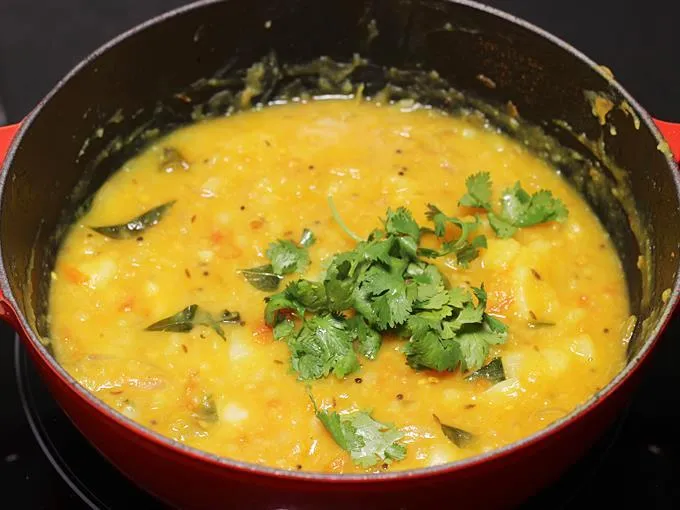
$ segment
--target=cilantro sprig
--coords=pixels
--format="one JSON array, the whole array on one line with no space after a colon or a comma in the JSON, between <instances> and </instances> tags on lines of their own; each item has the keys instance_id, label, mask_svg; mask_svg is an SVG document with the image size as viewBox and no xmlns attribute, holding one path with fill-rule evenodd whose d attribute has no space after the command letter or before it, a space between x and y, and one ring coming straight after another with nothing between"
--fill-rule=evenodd
<instances>
[{"instance_id":1,"label":"cilantro sprig","mask_svg":"<svg viewBox=\"0 0 680 510\"><path fill-rule=\"evenodd\" d=\"M464 370L475 370L481 366L488 355L490 346L504 343L507 336L507 328L502 322L486 313L486 293L483 287L472 289L477 303L469 293L457 288L449 292L447 301L438 309L420 311L409 318L408 325L411 332L411 337L405 348L408 365L416 369L433 369L439 371L454 371L459 366Z\"/></svg>"},{"instance_id":2,"label":"cilantro sprig","mask_svg":"<svg viewBox=\"0 0 680 510\"><path fill-rule=\"evenodd\" d=\"M493 211L491 203L492 192L491 187L492 183L488 172L482 172L468 176L466 180L467 193L460 200L458 205L487 210L489 224L499 238L509 238L520 228L524 228L552 221L565 222L568 216L568 210L561 200L554 197L550 191L542 190L530 195L517 181L513 187L505 189L501 194L499 212Z\"/></svg>"},{"instance_id":3,"label":"cilantro sprig","mask_svg":"<svg viewBox=\"0 0 680 510\"><path fill-rule=\"evenodd\" d=\"M374 419L369 412L359 411L343 414L333 411L329 412L318 408L316 403L310 394L316 416L341 448L349 453L354 463L361 467L368 468L380 463L388 463L404 459L406 454L406 447L397 442L405 435L391 424L383 423Z\"/></svg>"},{"instance_id":4,"label":"cilantro sprig","mask_svg":"<svg viewBox=\"0 0 680 510\"><path fill-rule=\"evenodd\" d=\"M332 315L315 315L305 321L296 335L291 337L288 343L291 354L292 368L305 379L316 379L327 376L332 372L337 378L342 378L358 369L359 363L352 344L352 334L348 330L346 321Z\"/></svg>"},{"instance_id":5,"label":"cilantro sprig","mask_svg":"<svg viewBox=\"0 0 680 510\"><path fill-rule=\"evenodd\" d=\"M285 275L295 272L304 273L310 264L308 248L317 241L312 231L304 228L299 242L295 243L290 240L278 240L269 244L266 254L270 260L269 264L244 269L240 271L249 283L258 290L267 291L277 290L281 281Z\"/></svg>"},{"instance_id":6,"label":"cilantro sprig","mask_svg":"<svg viewBox=\"0 0 680 510\"><path fill-rule=\"evenodd\" d=\"M472 237L472 233L479 227L480 223L479 218L475 217L475 221L465 222L457 218L446 215L438 208L432 204L428 204L427 218L434 222L434 233L437 237L442 238L446 235L446 225L449 223L460 229L460 236L454 241L445 241L440 250L435 250L424 248L420 248L418 253L424 257L435 258L455 254L457 262L460 266L465 267L473 260L478 257L480 248L487 248L487 238L483 235L479 235Z\"/></svg>"},{"instance_id":7,"label":"cilantro sprig","mask_svg":"<svg viewBox=\"0 0 680 510\"><path fill-rule=\"evenodd\" d=\"M482 366L492 345L504 342L508 332L505 325L485 312L487 297L483 286L469 289L451 288L437 267L424 259L455 253L459 264L465 265L478 256L480 247L485 246L485 237L472 235L479 222L465 222L445 214L434 205L429 205L427 217L435 224L433 229L420 227L407 208L388 209L382 229L376 229L350 251L337 254L330 262L324 280L317 282L301 279L289 284L284 291L269 297L265 309L265 322L274 328L274 338L287 342L291 356L291 366L301 380L313 380L331 375L342 378L360 368L357 352L370 359L375 359L380 348L383 334L390 333L409 339L404 347L407 363L415 369L431 369L440 371L475 370ZM425 232L431 232L442 242L439 250L420 248L419 244ZM459 236L450 241L446 231L448 223L459 229Z\"/></svg>"},{"instance_id":8,"label":"cilantro sprig","mask_svg":"<svg viewBox=\"0 0 680 510\"><path fill-rule=\"evenodd\" d=\"M307 248L315 243L315 236L310 230L306 229L302 233L300 243L295 243L290 240L278 240L270 244L266 252L267 256L271 261L273 272L280 275L286 275L295 272L304 273L309 265L310 261Z\"/></svg>"}]
</instances>

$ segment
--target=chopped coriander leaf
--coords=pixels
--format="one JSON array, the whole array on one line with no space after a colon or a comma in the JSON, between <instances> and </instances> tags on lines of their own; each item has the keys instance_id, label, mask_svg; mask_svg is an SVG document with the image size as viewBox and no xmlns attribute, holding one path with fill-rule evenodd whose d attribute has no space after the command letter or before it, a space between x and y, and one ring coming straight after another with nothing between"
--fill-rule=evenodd
<instances>
[{"instance_id":1,"label":"chopped coriander leaf","mask_svg":"<svg viewBox=\"0 0 680 510\"><path fill-rule=\"evenodd\" d=\"M500 213L493 212L491 205L491 182L489 173L479 173L469 176L466 180L466 185L468 192L459 200L459 205L485 209L488 213L489 224L499 238L509 238L516 232L517 228L524 228L551 221L564 222L568 216L568 210L562 201L554 197L550 191L541 190L531 195L516 182L514 186L503 191L500 201L501 205Z\"/></svg>"},{"instance_id":2,"label":"chopped coriander leaf","mask_svg":"<svg viewBox=\"0 0 680 510\"><path fill-rule=\"evenodd\" d=\"M265 323L270 326L274 326L280 322L281 320L289 318L290 315L295 315L299 318L304 317L305 309L297 300L290 299L284 291L283 293L276 294L265 299L266 303L265 310Z\"/></svg>"},{"instance_id":3,"label":"chopped coriander leaf","mask_svg":"<svg viewBox=\"0 0 680 510\"><path fill-rule=\"evenodd\" d=\"M270 264L239 270L250 284L259 290L266 291L273 291L277 289L284 275L296 272L303 273L310 264L307 248L315 243L315 235L308 229L304 228L299 245L289 240L278 240L270 244L265 254L271 260Z\"/></svg>"},{"instance_id":4,"label":"chopped coriander leaf","mask_svg":"<svg viewBox=\"0 0 680 510\"><path fill-rule=\"evenodd\" d=\"M355 252L346 252L335 256L328 267L324 283L327 299L328 307L330 311L342 311L351 308L353 302L356 283L355 270L358 263L358 258Z\"/></svg>"},{"instance_id":5,"label":"chopped coriander leaf","mask_svg":"<svg viewBox=\"0 0 680 510\"><path fill-rule=\"evenodd\" d=\"M294 332L295 328L295 324L292 320L288 319L283 319L274 326L272 332L275 340L287 340Z\"/></svg>"},{"instance_id":6,"label":"chopped coriander leaf","mask_svg":"<svg viewBox=\"0 0 680 510\"><path fill-rule=\"evenodd\" d=\"M481 366L488 355L490 345L502 344L505 340L507 335L507 327L501 322L496 319L485 314L482 324L467 325L462 327L458 333L456 339L461 349L462 357L461 365L463 370L475 370Z\"/></svg>"},{"instance_id":7,"label":"chopped coriander leaf","mask_svg":"<svg viewBox=\"0 0 680 510\"><path fill-rule=\"evenodd\" d=\"M458 265L462 267L467 267L471 261L475 260L479 255L479 249L483 248L487 248L487 241L486 236L480 235L475 237L470 241L465 243L465 245L456 250L456 256Z\"/></svg>"},{"instance_id":8,"label":"chopped coriander leaf","mask_svg":"<svg viewBox=\"0 0 680 510\"><path fill-rule=\"evenodd\" d=\"M390 252L391 252L394 245L394 238L390 237L386 239L376 239L359 243L355 249L359 259L362 260L372 262L379 261L385 264L390 264L391 258Z\"/></svg>"},{"instance_id":9,"label":"chopped coriander leaf","mask_svg":"<svg viewBox=\"0 0 680 510\"><path fill-rule=\"evenodd\" d=\"M347 327L354 339L358 340L360 353L367 358L372 360L376 358L378 352L381 346L382 339L380 334L369 326L361 315L357 315L347 320Z\"/></svg>"},{"instance_id":10,"label":"chopped coriander leaf","mask_svg":"<svg viewBox=\"0 0 680 510\"><path fill-rule=\"evenodd\" d=\"M435 310L443 308L449 301L449 294L443 284L421 284L417 286L417 299L415 302L413 307L417 309L428 310Z\"/></svg>"},{"instance_id":11,"label":"chopped coriander leaf","mask_svg":"<svg viewBox=\"0 0 680 510\"><path fill-rule=\"evenodd\" d=\"M413 310L436 310L441 308L449 302L449 295L443 278L436 266L427 264L424 268L416 264L411 264L407 270L407 274L411 277L415 285L415 296L413 306Z\"/></svg>"},{"instance_id":12,"label":"chopped coriander leaf","mask_svg":"<svg viewBox=\"0 0 680 510\"><path fill-rule=\"evenodd\" d=\"M471 222L464 222L458 218L446 215L437 207L432 204L427 204L428 210L425 215L434 222L435 226L434 232L437 237L444 237L446 230L446 224L451 223L460 228L461 234L457 242L461 243L466 240L473 231L477 229L480 223L477 217Z\"/></svg>"},{"instance_id":13,"label":"chopped coriander leaf","mask_svg":"<svg viewBox=\"0 0 680 510\"><path fill-rule=\"evenodd\" d=\"M417 312L408 319L408 326L412 335L405 347L407 362L414 369L433 369L439 371L455 371L459 366L464 370L480 368L488 354L490 345L498 344L504 342L507 335L507 330L504 324L485 313L486 301L486 292L482 288L472 288L478 301L477 306L473 302L472 297L461 289L449 292L449 302L437 310L428 310Z\"/></svg>"},{"instance_id":14,"label":"chopped coriander leaf","mask_svg":"<svg viewBox=\"0 0 680 510\"><path fill-rule=\"evenodd\" d=\"M408 365L417 370L426 369L432 369L438 371L452 371L456 370L460 362L461 356L460 348L457 342L443 339L431 329L425 329L422 333L414 334L406 345L405 350Z\"/></svg>"},{"instance_id":15,"label":"chopped coriander leaf","mask_svg":"<svg viewBox=\"0 0 680 510\"><path fill-rule=\"evenodd\" d=\"M438 208L432 204L427 204L426 218L434 223L434 230L429 231L433 233L438 237L443 237L446 232L446 228L447 216Z\"/></svg>"},{"instance_id":16,"label":"chopped coriander leaf","mask_svg":"<svg viewBox=\"0 0 680 510\"><path fill-rule=\"evenodd\" d=\"M265 322L274 328L275 339L287 341L291 354L291 364L301 380L313 380L333 374L340 379L360 367L353 345L356 341L358 352L373 360L381 346L381 333L390 332L408 340L404 350L408 364L414 368L447 371L477 369L484 363L491 345L503 342L507 334L505 326L485 312L487 297L483 287L472 289L473 294L461 288L452 288L437 267L420 258L423 250L417 247L422 230L405 207L387 211L383 230L373 230L366 240L360 240L353 250L337 254L330 261L323 282L299 280L288 285L284 292L271 296L265 309ZM477 256L480 248L487 245L485 236L471 236L480 221L465 222L445 214L435 206L429 205L427 215L434 223L433 234L444 236L449 222L461 231L460 237L442 244L441 250L431 250L437 257L441 253L455 253L462 266Z\"/></svg>"},{"instance_id":17,"label":"chopped coriander leaf","mask_svg":"<svg viewBox=\"0 0 680 510\"><path fill-rule=\"evenodd\" d=\"M399 207L395 212L388 208L385 224L385 229L387 233L399 236L410 236L417 242L420 236L420 228L409 211L403 207Z\"/></svg>"},{"instance_id":18,"label":"chopped coriander leaf","mask_svg":"<svg viewBox=\"0 0 680 510\"><path fill-rule=\"evenodd\" d=\"M495 384L505 380L506 378L503 365L501 358L493 358L490 362L466 377L465 380L469 381L473 381L481 379L485 379Z\"/></svg>"},{"instance_id":19,"label":"chopped coriander leaf","mask_svg":"<svg viewBox=\"0 0 680 510\"><path fill-rule=\"evenodd\" d=\"M463 288L459 287L456 287L449 289L449 304L454 307L461 308L463 307L465 303L469 302L470 298L469 294Z\"/></svg>"},{"instance_id":20,"label":"chopped coriander leaf","mask_svg":"<svg viewBox=\"0 0 680 510\"><path fill-rule=\"evenodd\" d=\"M412 300L407 291L407 285L403 276L405 265L396 261L387 269L376 264L367 270L359 284L360 288L373 298L373 308L377 317L377 325L382 329L395 326L404 322L408 317L411 311Z\"/></svg>"},{"instance_id":21,"label":"chopped coriander leaf","mask_svg":"<svg viewBox=\"0 0 680 510\"><path fill-rule=\"evenodd\" d=\"M378 316L374 308L373 298L367 290L357 286L355 286L353 294L353 306L357 314L362 316L366 321L374 327L377 328Z\"/></svg>"},{"instance_id":22,"label":"chopped coriander leaf","mask_svg":"<svg viewBox=\"0 0 680 510\"><path fill-rule=\"evenodd\" d=\"M273 291L277 289L280 282L283 278L281 275L275 273L272 264L267 264L260 266L240 270L240 271L251 285L257 289L263 291Z\"/></svg>"},{"instance_id":23,"label":"chopped coriander leaf","mask_svg":"<svg viewBox=\"0 0 680 510\"><path fill-rule=\"evenodd\" d=\"M340 414L334 411L330 412L318 409L313 399L312 399L317 417L339 446L350 454L353 462L362 468L368 468L381 463L403 460L406 454L406 447L397 442L405 435L392 425L380 422L372 418L370 413L363 411L358 411L346 414Z\"/></svg>"},{"instance_id":24,"label":"chopped coriander leaf","mask_svg":"<svg viewBox=\"0 0 680 510\"><path fill-rule=\"evenodd\" d=\"M359 369L359 363L353 347L353 339L346 327L345 321L330 315L317 315L303 322L302 327L295 337L289 338L288 343L291 354L291 363L300 380L311 380L325 377L332 373L340 379Z\"/></svg>"},{"instance_id":25,"label":"chopped coriander leaf","mask_svg":"<svg viewBox=\"0 0 680 510\"><path fill-rule=\"evenodd\" d=\"M410 316L408 320L407 325L410 331L413 336L419 336L424 335L427 331L431 330L440 336L444 335L444 321L452 316L454 309L452 306L444 306L437 310L429 310L421 311ZM449 328L446 335L447 339L453 337Z\"/></svg>"},{"instance_id":26,"label":"chopped coriander leaf","mask_svg":"<svg viewBox=\"0 0 680 510\"><path fill-rule=\"evenodd\" d=\"M440 420L436 415L432 415L434 419L440 427L445 436L459 448L464 448L470 445L475 440L475 436L469 432L459 428L444 424Z\"/></svg>"},{"instance_id":27,"label":"chopped coriander leaf","mask_svg":"<svg viewBox=\"0 0 680 510\"><path fill-rule=\"evenodd\" d=\"M467 207L479 208L491 210L491 181L489 172L480 172L467 177L466 181L467 193L459 200L459 205Z\"/></svg>"},{"instance_id":28,"label":"chopped coriander leaf","mask_svg":"<svg viewBox=\"0 0 680 510\"><path fill-rule=\"evenodd\" d=\"M485 311L487 304L488 299L488 295L485 288L484 283L483 283L478 287L473 286L469 288L477 302L476 309L478 310ZM470 294L467 289L461 287L463 299L463 309L475 300L470 297ZM483 315L485 318L487 315L485 312ZM469 282L466 283L469 285Z\"/></svg>"},{"instance_id":29,"label":"chopped coriander leaf","mask_svg":"<svg viewBox=\"0 0 680 510\"><path fill-rule=\"evenodd\" d=\"M362 242L364 240L349 229L342 219L334 203L331 194L327 198L327 200L333 217L338 224L341 228L349 237L358 242Z\"/></svg>"},{"instance_id":30,"label":"chopped coriander leaf","mask_svg":"<svg viewBox=\"0 0 680 510\"><path fill-rule=\"evenodd\" d=\"M266 252L267 257L271 260L274 273L281 275L289 274L294 272L303 273L308 267L310 262L306 247L300 246L289 240L279 240L270 244Z\"/></svg>"},{"instance_id":31,"label":"chopped coriander leaf","mask_svg":"<svg viewBox=\"0 0 680 510\"><path fill-rule=\"evenodd\" d=\"M419 249L418 254L430 258L436 258L446 256L450 254L455 254L458 264L465 268L473 260L478 257L480 248L487 248L486 236L481 235L471 238L471 234L477 229L480 223L478 217L473 221L469 222L465 222L459 219L445 214L437 207L432 204L428 204L427 218L434 222L435 226L433 233L437 236L441 238L445 236L447 223L454 225L460 229L460 235L457 240L444 242L440 250L436 250L424 248Z\"/></svg>"},{"instance_id":32,"label":"chopped coriander leaf","mask_svg":"<svg viewBox=\"0 0 680 510\"><path fill-rule=\"evenodd\" d=\"M494 231L497 236L502 239L507 239L513 236L517 232L517 227L514 226L498 216L493 212L489 212L487 217L491 227Z\"/></svg>"},{"instance_id":33,"label":"chopped coriander leaf","mask_svg":"<svg viewBox=\"0 0 680 510\"><path fill-rule=\"evenodd\" d=\"M451 321L452 327L454 331L458 331L467 325L472 325L480 323L483 319L484 313L484 305L479 305L475 306L471 301L467 301L463 306L453 317Z\"/></svg>"},{"instance_id":34,"label":"chopped coriander leaf","mask_svg":"<svg viewBox=\"0 0 680 510\"><path fill-rule=\"evenodd\" d=\"M289 284L285 291L286 296L291 300L297 302L308 311L312 312L316 312L327 309L327 297L324 285L320 282L314 282L307 280L299 280Z\"/></svg>"},{"instance_id":35,"label":"chopped coriander leaf","mask_svg":"<svg viewBox=\"0 0 680 510\"><path fill-rule=\"evenodd\" d=\"M513 188L509 188L503 191L501 199L502 210L501 215L503 219L518 227L527 227L546 222L553 221L564 222L568 216L568 211L562 201L553 197L551 192L546 190L541 190L531 195L522 188L518 181Z\"/></svg>"},{"instance_id":36,"label":"chopped coriander leaf","mask_svg":"<svg viewBox=\"0 0 680 510\"><path fill-rule=\"evenodd\" d=\"M421 261L408 264L406 272L407 276L413 279L416 283L424 285L435 285L444 284L444 277L436 266Z\"/></svg>"},{"instance_id":37,"label":"chopped coriander leaf","mask_svg":"<svg viewBox=\"0 0 680 510\"><path fill-rule=\"evenodd\" d=\"M409 236L402 236L397 238L397 246L399 247L400 255L401 257L413 259L417 259L418 255L418 246L417 242L413 237Z\"/></svg>"}]
</instances>

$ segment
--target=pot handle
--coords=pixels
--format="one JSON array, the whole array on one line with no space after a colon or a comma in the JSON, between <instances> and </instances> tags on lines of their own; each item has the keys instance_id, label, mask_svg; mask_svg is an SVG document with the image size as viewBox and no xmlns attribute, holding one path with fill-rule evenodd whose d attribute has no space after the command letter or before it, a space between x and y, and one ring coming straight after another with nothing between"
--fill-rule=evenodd
<instances>
[{"instance_id":1,"label":"pot handle","mask_svg":"<svg viewBox=\"0 0 680 510\"><path fill-rule=\"evenodd\" d=\"M20 124L13 124L15 125L0 126L0 167L1 169L4 158L15 135L19 128ZM18 325L16 315L12 308L9 304L8 304L0 289L0 319L8 323L17 329Z\"/></svg>"},{"instance_id":2,"label":"pot handle","mask_svg":"<svg viewBox=\"0 0 680 510\"><path fill-rule=\"evenodd\" d=\"M655 123L668 143L676 161L680 162L680 123L673 123L654 119Z\"/></svg>"},{"instance_id":3,"label":"pot handle","mask_svg":"<svg viewBox=\"0 0 680 510\"><path fill-rule=\"evenodd\" d=\"M1 165L12 141L14 137L20 126L21 125L17 123L12 125L0 126L0 165Z\"/></svg>"}]
</instances>

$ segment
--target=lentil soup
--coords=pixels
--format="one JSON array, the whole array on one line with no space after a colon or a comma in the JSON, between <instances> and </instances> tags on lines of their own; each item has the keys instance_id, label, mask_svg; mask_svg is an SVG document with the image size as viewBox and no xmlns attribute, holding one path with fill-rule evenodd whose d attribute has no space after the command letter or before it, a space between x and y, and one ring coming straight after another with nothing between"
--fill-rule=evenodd
<instances>
[{"instance_id":1,"label":"lentil soup","mask_svg":"<svg viewBox=\"0 0 680 510\"><path fill-rule=\"evenodd\" d=\"M624 366L629 308L623 269L606 233L583 199L550 167L516 142L466 117L454 118L427 108L409 108L338 99L279 105L187 126L156 142L114 174L95 195L91 209L74 223L61 247L52 276L49 321L57 360L89 391L130 418L172 439L225 457L292 470L344 473L410 469L450 462L506 445L533 433L564 416L607 384ZM355 253L358 238L370 243L391 242L388 255L352 259L365 275L374 270L397 279L362 295L370 305L324 306L285 293L286 284L303 279L327 299L336 287L314 286L343 265L333 263L337 253ZM436 282L422 279L431 266ZM552 197L534 198L540 190L550 190ZM475 318L461 319L468 310Z\"/></svg>"}]
</instances>

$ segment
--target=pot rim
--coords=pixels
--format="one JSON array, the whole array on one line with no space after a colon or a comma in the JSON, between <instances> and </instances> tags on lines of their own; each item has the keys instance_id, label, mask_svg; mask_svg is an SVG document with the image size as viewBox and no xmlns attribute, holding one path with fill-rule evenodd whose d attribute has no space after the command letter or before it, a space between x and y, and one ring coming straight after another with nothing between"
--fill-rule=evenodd
<instances>
[{"instance_id":1,"label":"pot rim","mask_svg":"<svg viewBox=\"0 0 680 510\"><path fill-rule=\"evenodd\" d=\"M656 345L680 299L680 275L676 275L671 295L643 347L607 385L567 415L531 435L502 447L479 455L441 465L386 473L356 474L332 474L317 472L291 471L223 457L188 446L160 434L128 418L103 402L77 382L49 353L20 310L8 281L2 246L0 246L0 287L7 303L16 317L15 325L19 328L19 336L28 341L35 352L58 379L73 390L79 397L106 417L146 441L192 460L237 471L244 475L257 475L282 481L353 484L359 483L363 485L425 478L454 473L505 457L557 434L572 423L576 422L617 391L640 367ZM137 25L108 41L86 57L58 82L22 122L0 169L0 214L4 213L4 192L13 158L25 134L46 105L81 70L124 40L150 27L176 16L224 0L199 0L190 4L168 11ZM605 77L613 88L624 97L659 143L665 141L650 116L616 80L610 77L590 58L561 39L543 29L516 16L472 0L444 0L459 4L517 25L544 38L578 58L581 62ZM680 177L677 164L669 155L665 155L675 186L677 199L680 204Z\"/></svg>"}]
</instances>

